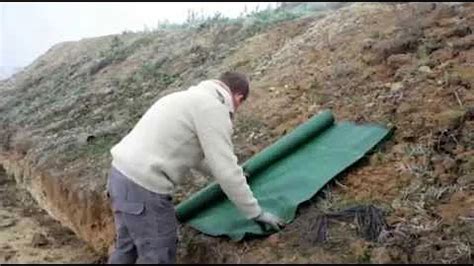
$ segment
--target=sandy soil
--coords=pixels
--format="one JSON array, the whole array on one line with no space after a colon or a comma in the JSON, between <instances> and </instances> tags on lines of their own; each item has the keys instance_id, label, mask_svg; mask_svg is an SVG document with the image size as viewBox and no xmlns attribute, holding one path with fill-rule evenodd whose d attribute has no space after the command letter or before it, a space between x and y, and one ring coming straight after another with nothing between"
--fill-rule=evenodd
<instances>
[{"instance_id":1,"label":"sandy soil","mask_svg":"<svg viewBox=\"0 0 474 266\"><path fill-rule=\"evenodd\" d=\"M0 170L0 263L99 263L103 261L94 251L88 248L86 244L75 236L72 231L62 226L56 221L51 218L46 212L38 207L36 203L25 190L19 189L13 179L8 179L4 172Z\"/></svg>"}]
</instances>

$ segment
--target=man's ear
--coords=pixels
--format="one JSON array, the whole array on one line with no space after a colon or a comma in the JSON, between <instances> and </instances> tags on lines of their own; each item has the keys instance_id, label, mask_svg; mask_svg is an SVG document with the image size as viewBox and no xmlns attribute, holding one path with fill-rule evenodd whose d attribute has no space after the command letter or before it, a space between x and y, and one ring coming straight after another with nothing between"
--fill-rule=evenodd
<instances>
[{"instance_id":1,"label":"man's ear","mask_svg":"<svg viewBox=\"0 0 474 266\"><path fill-rule=\"evenodd\" d=\"M233 105L234 103L235 111L236 111L242 103L243 97L243 95L241 94L234 94L232 97Z\"/></svg>"},{"instance_id":2,"label":"man's ear","mask_svg":"<svg viewBox=\"0 0 474 266\"><path fill-rule=\"evenodd\" d=\"M244 100L245 96L242 94L237 94L237 96L236 96L238 101L239 101L240 104L242 104Z\"/></svg>"}]
</instances>

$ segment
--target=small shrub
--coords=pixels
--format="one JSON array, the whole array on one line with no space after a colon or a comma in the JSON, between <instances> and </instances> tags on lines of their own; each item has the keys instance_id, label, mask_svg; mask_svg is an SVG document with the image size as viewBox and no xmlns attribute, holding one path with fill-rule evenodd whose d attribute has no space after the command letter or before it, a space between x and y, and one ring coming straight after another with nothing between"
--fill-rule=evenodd
<instances>
[{"instance_id":1,"label":"small shrub","mask_svg":"<svg viewBox=\"0 0 474 266\"><path fill-rule=\"evenodd\" d=\"M131 45L126 47L123 42L118 36L114 36L109 47L105 50L104 50L99 53L100 59L94 64L90 67L89 71L89 75L93 75L109 65L116 63L121 62L128 58L128 56L132 54L135 48L139 47L142 41L140 43L140 39Z\"/></svg>"}]
</instances>

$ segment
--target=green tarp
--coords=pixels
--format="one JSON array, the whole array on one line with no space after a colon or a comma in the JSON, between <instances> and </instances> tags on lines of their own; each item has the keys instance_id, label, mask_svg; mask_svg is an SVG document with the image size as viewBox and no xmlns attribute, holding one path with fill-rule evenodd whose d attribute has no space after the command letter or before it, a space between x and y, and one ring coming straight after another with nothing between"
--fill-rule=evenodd
<instances>
[{"instance_id":1,"label":"green tarp","mask_svg":"<svg viewBox=\"0 0 474 266\"><path fill-rule=\"evenodd\" d=\"M326 110L310 119L276 142L251 158L243 164L243 168L250 176L248 182L255 196L263 208L281 217L287 222L291 222L294 218L298 205L312 197L329 181L361 158L377 144L387 136L390 130L380 126L372 124L357 125L351 122L345 122L335 123L332 111ZM226 235L235 240L241 240L246 234L267 235L274 232L269 227L264 228L254 221L247 220L225 196L217 183L214 182L195 194L187 200L180 203L176 209L179 220L206 234L214 236Z\"/></svg>"}]
</instances>

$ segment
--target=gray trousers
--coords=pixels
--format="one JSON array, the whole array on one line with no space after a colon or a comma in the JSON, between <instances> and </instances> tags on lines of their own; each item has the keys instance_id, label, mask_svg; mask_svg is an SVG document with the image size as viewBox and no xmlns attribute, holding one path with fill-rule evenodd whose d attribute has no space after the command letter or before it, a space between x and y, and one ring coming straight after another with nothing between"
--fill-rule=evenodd
<instances>
[{"instance_id":1,"label":"gray trousers","mask_svg":"<svg viewBox=\"0 0 474 266\"><path fill-rule=\"evenodd\" d=\"M107 189L111 202L114 216L116 231L115 249L109 258L108 264L128 264L159 263L172 264L176 263L177 233L177 221L174 207L171 201L171 196L154 193L136 184L130 180L119 171L112 167L111 171L108 178Z\"/></svg>"}]
</instances>

